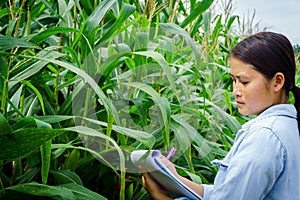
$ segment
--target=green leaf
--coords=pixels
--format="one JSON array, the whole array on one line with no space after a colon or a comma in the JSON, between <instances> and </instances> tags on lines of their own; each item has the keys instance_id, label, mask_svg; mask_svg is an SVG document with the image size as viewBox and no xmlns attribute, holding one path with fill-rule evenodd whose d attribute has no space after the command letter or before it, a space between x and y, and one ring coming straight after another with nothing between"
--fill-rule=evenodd
<instances>
[{"instance_id":1,"label":"green leaf","mask_svg":"<svg viewBox=\"0 0 300 200\"><path fill-rule=\"evenodd\" d=\"M9 9L5 8L1 10L0 11L0 18L2 18L9 14Z\"/></svg>"},{"instance_id":2,"label":"green leaf","mask_svg":"<svg viewBox=\"0 0 300 200\"><path fill-rule=\"evenodd\" d=\"M121 184L120 192L120 196L122 193L122 196L125 195L125 170L126 172L125 163L125 157L120 147L117 143L116 141L100 132L96 130L86 127L81 126L78 126L74 127L70 127L65 129L67 130L74 131L79 133L85 136L88 136L97 137L105 140L111 142L117 152L120 159L119 160L119 164L120 168L119 169L121 172L120 179L121 181L120 186Z\"/></svg>"},{"instance_id":3,"label":"green leaf","mask_svg":"<svg viewBox=\"0 0 300 200\"><path fill-rule=\"evenodd\" d=\"M203 18L204 28L205 33L209 36L210 35L212 31L211 30L212 17L212 13L211 12L207 12L203 14Z\"/></svg>"},{"instance_id":4,"label":"green leaf","mask_svg":"<svg viewBox=\"0 0 300 200\"><path fill-rule=\"evenodd\" d=\"M68 63L53 59L44 57L33 57L43 62L50 62L56 64L69 70L73 72L83 78L85 82L87 82L95 93L96 93L99 98L99 102L104 105L108 112L112 113L114 116L115 122L120 125L120 121L116 109L112 103L105 94L102 90L98 85L96 81L84 71Z\"/></svg>"},{"instance_id":5,"label":"green leaf","mask_svg":"<svg viewBox=\"0 0 300 200\"><path fill-rule=\"evenodd\" d=\"M0 56L0 83L1 105L0 112L4 114L5 114L6 108L6 100L8 97L8 82L9 72L9 68L6 57Z\"/></svg>"},{"instance_id":6,"label":"green leaf","mask_svg":"<svg viewBox=\"0 0 300 200\"><path fill-rule=\"evenodd\" d=\"M9 134L12 132L12 129L7 120L0 112L0 129L1 127L0 135Z\"/></svg>"},{"instance_id":7,"label":"green leaf","mask_svg":"<svg viewBox=\"0 0 300 200\"><path fill-rule=\"evenodd\" d=\"M199 34L199 32L198 32L200 27L202 23L203 17L203 15L199 16L197 20L194 24L191 31L190 32L191 37L193 37L197 34Z\"/></svg>"},{"instance_id":8,"label":"green leaf","mask_svg":"<svg viewBox=\"0 0 300 200\"><path fill-rule=\"evenodd\" d=\"M24 39L18 39L13 37L0 35L0 51L4 51L17 47L23 47L32 48L36 47L32 43L24 41Z\"/></svg>"},{"instance_id":9,"label":"green leaf","mask_svg":"<svg viewBox=\"0 0 300 200\"><path fill-rule=\"evenodd\" d=\"M57 129L33 128L25 128L27 129L23 129L15 131L9 134L5 133L0 138L0 160L11 160L19 158L24 156L29 153L38 148L47 141L67 131L63 130Z\"/></svg>"},{"instance_id":10,"label":"green leaf","mask_svg":"<svg viewBox=\"0 0 300 200\"><path fill-rule=\"evenodd\" d=\"M201 179L198 175L192 173L186 170L185 171L189 176L194 183L201 184L203 183Z\"/></svg>"},{"instance_id":11,"label":"green leaf","mask_svg":"<svg viewBox=\"0 0 300 200\"><path fill-rule=\"evenodd\" d=\"M185 19L180 25L180 27L184 28L185 27L192 22L196 18L209 8L214 1L215 0L202 0L202 1L197 3L199 4L194 8L189 16L185 18Z\"/></svg>"},{"instance_id":12,"label":"green leaf","mask_svg":"<svg viewBox=\"0 0 300 200\"><path fill-rule=\"evenodd\" d=\"M72 28L64 27L50 27L35 35L30 37L29 41L33 43L38 44L42 42L47 38L53 35L60 34L58 33L63 33L80 32L77 30Z\"/></svg>"},{"instance_id":13,"label":"green leaf","mask_svg":"<svg viewBox=\"0 0 300 200\"><path fill-rule=\"evenodd\" d=\"M77 184L71 183L67 184L60 185L63 186L61 187L67 188L71 191L72 191L74 195L75 195L77 200L106 200L108 199L104 197L82 186Z\"/></svg>"},{"instance_id":14,"label":"green leaf","mask_svg":"<svg viewBox=\"0 0 300 200\"><path fill-rule=\"evenodd\" d=\"M217 42L218 40L219 35L221 35L220 31L221 32L223 27L222 24L222 16L221 14L218 18L218 19L214 27L213 34L212 33L213 38L211 38Z\"/></svg>"},{"instance_id":15,"label":"green leaf","mask_svg":"<svg viewBox=\"0 0 300 200\"><path fill-rule=\"evenodd\" d=\"M36 120L32 118L26 117L27 118L23 118L15 123L11 126L14 131L16 131L20 129L29 128L29 127L32 128L36 128L37 126Z\"/></svg>"},{"instance_id":16,"label":"green leaf","mask_svg":"<svg viewBox=\"0 0 300 200\"><path fill-rule=\"evenodd\" d=\"M42 182L44 184L46 184L48 179L49 169L50 171L51 155L51 150L52 140L49 140L42 144L40 148L41 154L42 164L41 168Z\"/></svg>"},{"instance_id":17,"label":"green leaf","mask_svg":"<svg viewBox=\"0 0 300 200\"><path fill-rule=\"evenodd\" d=\"M79 55L76 54L79 54L75 51L74 50L72 47L67 46L63 46L62 49L63 51L69 54L69 56L70 56L72 57L74 61L72 62L76 63L76 64L80 69L81 64L79 60ZM74 78L76 78L75 76ZM60 87L62 87L61 85Z\"/></svg>"},{"instance_id":18,"label":"green leaf","mask_svg":"<svg viewBox=\"0 0 300 200\"><path fill-rule=\"evenodd\" d=\"M99 44L103 44L106 41L113 37L114 37L116 31L120 29L124 23L128 18L135 10L135 7L131 5L127 4L124 4L123 8L121 9L121 13L119 17L117 18L115 22L105 34L106 35L103 35L99 42Z\"/></svg>"},{"instance_id":19,"label":"green leaf","mask_svg":"<svg viewBox=\"0 0 300 200\"><path fill-rule=\"evenodd\" d=\"M45 142L45 143L41 145L40 149L41 153L42 164L41 168L42 182L44 184L46 184L48 179L49 169L50 171L51 157L51 151L52 141L51 139ZM38 128L43 128L50 129L52 128L51 125L42 121L35 119L36 123Z\"/></svg>"},{"instance_id":20,"label":"green leaf","mask_svg":"<svg viewBox=\"0 0 300 200\"><path fill-rule=\"evenodd\" d=\"M44 115L46 114L45 109L43 98L38 89L28 81L24 80L22 82L30 88L31 88L36 95L39 100L42 110L42 111Z\"/></svg>"},{"instance_id":21,"label":"green leaf","mask_svg":"<svg viewBox=\"0 0 300 200\"><path fill-rule=\"evenodd\" d=\"M217 113L220 117L220 118L224 120L223 123L229 127L234 133L238 131L241 127L241 125L235 117L229 114L223 110L218 106L216 105L212 102L206 99L205 101L206 103L207 104L213 107L215 113Z\"/></svg>"},{"instance_id":22,"label":"green leaf","mask_svg":"<svg viewBox=\"0 0 300 200\"><path fill-rule=\"evenodd\" d=\"M55 199L72 200L76 200L76 198L74 194L70 190L65 187L59 186L53 186L45 185L37 183L25 183L23 184L19 184L11 187L5 188L2 192L6 190L10 190L15 191L26 194L34 195L36 196L51 197Z\"/></svg>"},{"instance_id":23,"label":"green leaf","mask_svg":"<svg viewBox=\"0 0 300 200\"><path fill-rule=\"evenodd\" d=\"M178 143L182 152L185 152L190 146L190 144L194 142L195 143L202 148L203 152L206 152L203 154L207 154L210 150L210 147L208 146L206 141L198 132L194 127L184 120L184 118L178 115L172 115L172 118L176 123L173 122L171 127L172 127L176 136L177 143Z\"/></svg>"},{"instance_id":24,"label":"green leaf","mask_svg":"<svg viewBox=\"0 0 300 200\"><path fill-rule=\"evenodd\" d=\"M88 18L83 32L84 34L87 38L90 44L93 45L95 40L95 33L96 29L105 15L114 3L116 3L116 0L103 0L99 5Z\"/></svg>"},{"instance_id":25,"label":"green leaf","mask_svg":"<svg viewBox=\"0 0 300 200\"><path fill-rule=\"evenodd\" d=\"M149 148L153 147L155 140L154 136L149 133L142 131L132 129L120 126L114 125L113 124L112 129L115 131L122 134L135 139L146 145ZM46 122L49 123L55 123L60 122L66 120L77 118L81 118L82 117L74 116L64 116L56 115L54 116L36 116L35 118ZM93 123L99 125L106 127L109 125L105 122L104 122L97 120L86 118L82 118L82 119Z\"/></svg>"},{"instance_id":26,"label":"green leaf","mask_svg":"<svg viewBox=\"0 0 300 200\"><path fill-rule=\"evenodd\" d=\"M138 89L139 89L150 95L153 100L159 108L162 118L162 122L166 128L167 129L168 129L170 122L170 105L161 97L160 96L153 88L148 85L142 83L136 82L132 82L128 83L120 83L122 84L137 88Z\"/></svg>"},{"instance_id":27,"label":"green leaf","mask_svg":"<svg viewBox=\"0 0 300 200\"><path fill-rule=\"evenodd\" d=\"M234 21L240 17L236 15L234 15L230 17L226 25L226 31L229 31L231 28Z\"/></svg>"},{"instance_id":28,"label":"green leaf","mask_svg":"<svg viewBox=\"0 0 300 200\"><path fill-rule=\"evenodd\" d=\"M74 8L75 4L75 2L73 1L58 0L59 15L63 17L61 18L65 18L59 24L60 26L65 27L74 27L74 21L72 17L72 12Z\"/></svg>"},{"instance_id":29,"label":"green leaf","mask_svg":"<svg viewBox=\"0 0 300 200\"><path fill-rule=\"evenodd\" d=\"M168 32L175 34L177 34L185 38L191 47L193 52L195 61L197 66L200 66L201 62L201 57L199 49L196 43L184 29L177 25L172 23L160 23L160 27L164 29Z\"/></svg>"},{"instance_id":30,"label":"green leaf","mask_svg":"<svg viewBox=\"0 0 300 200\"><path fill-rule=\"evenodd\" d=\"M82 8L82 11L84 11L88 14L92 13L93 9L93 8L90 1L83 0L79 0L80 4Z\"/></svg>"},{"instance_id":31,"label":"green leaf","mask_svg":"<svg viewBox=\"0 0 300 200\"><path fill-rule=\"evenodd\" d=\"M151 200L151 198L148 192L143 188L142 189L137 191L135 196L134 196L132 200Z\"/></svg>"},{"instance_id":32,"label":"green leaf","mask_svg":"<svg viewBox=\"0 0 300 200\"><path fill-rule=\"evenodd\" d=\"M40 169L41 168L37 167L30 168L29 163L28 165L29 167L22 176L17 177L18 184L26 183L30 182L36 177L39 172L40 174Z\"/></svg>"},{"instance_id":33,"label":"green leaf","mask_svg":"<svg viewBox=\"0 0 300 200\"><path fill-rule=\"evenodd\" d=\"M117 64L119 63L119 59L124 56L127 56L128 54L128 52L123 52L121 53L117 53L112 56L109 56L107 60L104 61L101 65L100 69L101 77L99 81L104 83L106 79L111 73L118 65Z\"/></svg>"},{"instance_id":34,"label":"green leaf","mask_svg":"<svg viewBox=\"0 0 300 200\"><path fill-rule=\"evenodd\" d=\"M67 169L69 169L73 171L75 171L78 166L78 162L80 159L80 151L76 150L78 149L73 149L71 153L69 153L68 158L67 156L66 160L64 164L64 167Z\"/></svg>"},{"instance_id":35,"label":"green leaf","mask_svg":"<svg viewBox=\"0 0 300 200\"><path fill-rule=\"evenodd\" d=\"M50 124L55 123L61 122L67 120L76 118L74 117L76 116L71 116L55 115L48 115L44 116L35 116L34 118Z\"/></svg>"},{"instance_id":36,"label":"green leaf","mask_svg":"<svg viewBox=\"0 0 300 200\"><path fill-rule=\"evenodd\" d=\"M76 173L71 171L68 169L66 170L55 170L51 171L55 178L58 183L58 184L62 184L73 183L79 185L83 185L83 184L80 178Z\"/></svg>"},{"instance_id":37,"label":"green leaf","mask_svg":"<svg viewBox=\"0 0 300 200\"><path fill-rule=\"evenodd\" d=\"M163 56L159 53L152 51L142 51L140 52L134 52L134 54L141 55L145 56L150 57L157 61L161 67L169 82L172 88L172 89L176 91L176 88L175 83L173 79L173 77L171 73L171 69Z\"/></svg>"},{"instance_id":38,"label":"green leaf","mask_svg":"<svg viewBox=\"0 0 300 200\"><path fill-rule=\"evenodd\" d=\"M16 84L28 78L41 71L49 62L49 61L45 59L55 59L64 56L64 54L54 51L52 51L48 52L43 52L42 54L35 57L28 56L24 56L24 57L28 57L29 59L33 59L35 58L39 60L17 74L11 78L10 79L8 84L9 86L9 88L11 88Z\"/></svg>"}]
</instances>

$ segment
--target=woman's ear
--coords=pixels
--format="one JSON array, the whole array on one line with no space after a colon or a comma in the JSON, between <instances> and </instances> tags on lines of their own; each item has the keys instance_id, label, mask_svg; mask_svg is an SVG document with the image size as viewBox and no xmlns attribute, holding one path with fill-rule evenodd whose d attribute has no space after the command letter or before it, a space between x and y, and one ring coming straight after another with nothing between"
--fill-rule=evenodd
<instances>
[{"instance_id":1,"label":"woman's ear","mask_svg":"<svg viewBox=\"0 0 300 200\"><path fill-rule=\"evenodd\" d=\"M275 74L273 78L273 84L275 93L276 92L280 91L283 87L285 82L285 78L283 73L279 72Z\"/></svg>"}]
</instances>

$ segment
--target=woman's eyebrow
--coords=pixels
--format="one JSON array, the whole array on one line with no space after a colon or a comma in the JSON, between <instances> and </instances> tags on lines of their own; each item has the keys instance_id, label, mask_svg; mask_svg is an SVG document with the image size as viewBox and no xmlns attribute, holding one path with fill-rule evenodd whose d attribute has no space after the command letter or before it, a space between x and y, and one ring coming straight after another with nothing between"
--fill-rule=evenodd
<instances>
[{"instance_id":1,"label":"woman's eyebrow","mask_svg":"<svg viewBox=\"0 0 300 200\"><path fill-rule=\"evenodd\" d=\"M231 73L228 74L233 78L240 78L240 76L238 75L236 76Z\"/></svg>"},{"instance_id":2,"label":"woman's eyebrow","mask_svg":"<svg viewBox=\"0 0 300 200\"><path fill-rule=\"evenodd\" d=\"M231 73L228 74L233 78L239 79L248 78L246 76L242 75L236 75L236 76Z\"/></svg>"}]
</instances>

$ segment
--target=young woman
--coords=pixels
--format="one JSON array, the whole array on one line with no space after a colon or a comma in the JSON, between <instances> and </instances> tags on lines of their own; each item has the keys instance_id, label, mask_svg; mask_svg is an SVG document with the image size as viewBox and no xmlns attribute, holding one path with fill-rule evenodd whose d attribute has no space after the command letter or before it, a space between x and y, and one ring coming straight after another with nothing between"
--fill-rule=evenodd
<instances>
[{"instance_id":1,"label":"young woman","mask_svg":"<svg viewBox=\"0 0 300 200\"><path fill-rule=\"evenodd\" d=\"M215 160L211 163L220 166L213 185L199 185L178 175L173 165L169 163L166 159L162 158L165 163L170 164L169 167L178 177L202 196L204 200L219 200L223 199L234 200L253 200L266 199L280 200L284 199L293 200L300 200L300 138L299 134L300 90L295 84L295 76L296 68L294 54L292 46L287 38L281 34L270 32L260 32L245 39L235 46L230 55L230 74L233 80L233 92L239 112L243 115L257 115L257 117L244 124L238 132L234 143L231 149L223 160ZM162 200L171 199L163 189L154 182L146 171L141 167L143 174L143 185L150 194L153 199ZM290 90L295 98L295 105L288 104L288 99Z\"/></svg>"}]
</instances>

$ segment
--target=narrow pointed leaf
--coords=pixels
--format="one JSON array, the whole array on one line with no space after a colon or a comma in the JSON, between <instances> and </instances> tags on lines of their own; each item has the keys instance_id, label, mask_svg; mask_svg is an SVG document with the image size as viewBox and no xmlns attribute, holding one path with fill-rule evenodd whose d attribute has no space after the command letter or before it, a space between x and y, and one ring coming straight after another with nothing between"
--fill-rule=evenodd
<instances>
[{"instance_id":1,"label":"narrow pointed leaf","mask_svg":"<svg viewBox=\"0 0 300 200\"><path fill-rule=\"evenodd\" d=\"M38 44L42 42L47 38L53 35L55 35L61 33L65 33L78 32L78 30L72 28L64 27L50 27L39 33L30 38L29 41L35 44Z\"/></svg>"},{"instance_id":2,"label":"narrow pointed leaf","mask_svg":"<svg viewBox=\"0 0 300 200\"><path fill-rule=\"evenodd\" d=\"M165 126L167 128L169 127L170 121L170 105L166 103L163 99L153 88L148 85L141 83L135 82L132 82L128 83L122 83L122 84L137 88L138 89L139 89L150 95L153 100L159 108L162 116L162 122Z\"/></svg>"},{"instance_id":3,"label":"narrow pointed leaf","mask_svg":"<svg viewBox=\"0 0 300 200\"><path fill-rule=\"evenodd\" d=\"M5 189L5 190L9 190L16 191L21 193L33 195L37 196L52 197L56 199L58 199L57 197L61 197L59 199L70 200L76 200L76 198L74 194L68 189L60 186L55 186L45 185L37 183L23 183L25 184L21 184L10 187Z\"/></svg>"},{"instance_id":4,"label":"narrow pointed leaf","mask_svg":"<svg viewBox=\"0 0 300 200\"><path fill-rule=\"evenodd\" d=\"M0 129L1 127L0 135L9 134L12 132L12 129L7 120L0 112Z\"/></svg>"},{"instance_id":5,"label":"narrow pointed leaf","mask_svg":"<svg viewBox=\"0 0 300 200\"><path fill-rule=\"evenodd\" d=\"M61 185L62 187L67 188L71 191L72 191L75 196L77 200L106 200L108 199L100 195L99 194L92 191L80 185L72 183L68 183L70 184L65 184Z\"/></svg>"},{"instance_id":6,"label":"narrow pointed leaf","mask_svg":"<svg viewBox=\"0 0 300 200\"><path fill-rule=\"evenodd\" d=\"M108 40L113 37L115 32L123 26L123 24L128 18L135 10L135 7L131 5L127 4L124 4L123 8L121 9L121 13L119 17L116 20L114 24L110 28L104 36L100 39L99 44L101 45L103 42Z\"/></svg>"},{"instance_id":7,"label":"narrow pointed leaf","mask_svg":"<svg viewBox=\"0 0 300 200\"><path fill-rule=\"evenodd\" d=\"M94 44L95 33L96 29L103 18L108 11L115 2L116 4L116 0L103 0L99 5L88 18L86 24L84 28L84 33L85 35L88 39L90 43L90 44Z\"/></svg>"},{"instance_id":8,"label":"narrow pointed leaf","mask_svg":"<svg viewBox=\"0 0 300 200\"><path fill-rule=\"evenodd\" d=\"M72 183L78 185L83 185L83 184L79 176L74 172L68 169L66 170L55 170L51 172L54 176L56 180L59 184L65 184Z\"/></svg>"},{"instance_id":9,"label":"narrow pointed leaf","mask_svg":"<svg viewBox=\"0 0 300 200\"><path fill-rule=\"evenodd\" d=\"M28 81L23 80L22 82L30 88L31 88L36 95L40 103L41 107L42 110L44 115L46 114L45 109L43 98L41 94L37 88Z\"/></svg>"},{"instance_id":10,"label":"narrow pointed leaf","mask_svg":"<svg viewBox=\"0 0 300 200\"><path fill-rule=\"evenodd\" d=\"M179 26L175 24L169 23L160 23L160 27L161 27L167 31L168 32L175 34L177 34L185 38L191 47L193 52L195 61L197 66L200 66L201 60L200 50L199 49L196 43L184 29Z\"/></svg>"},{"instance_id":11,"label":"narrow pointed leaf","mask_svg":"<svg viewBox=\"0 0 300 200\"><path fill-rule=\"evenodd\" d=\"M19 158L24 156L29 153L38 148L47 141L67 131L63 130L55 129L33 128L26 128L28 129L23 129L13 132L9 134L3 134L0 138L0 160L11 160Z\"/></svg>"},{"instance_id":12,"label":"narrow pointed leaf","mask_svg":"<svg viewBox=\"0 0 300 200\"><path fill-rule=\"evenodd\" d=\"M44 67L49 63L49 61L44 59L55 59L64 56L64 54L55 51L52 51L44 53L41 55L36 56L38 57L29 57L33 59L35 58L39 60L33 64L26 69L15 75L14 77L10 78L10 80L8 84L10 89L12 87L21 81L26 79L30 77L39 72Z\"/></svg>"},{"instance_id":13,"label":"narrow pointed leaf","mask_svg":"<svg viewBox=\"0 0 300 200\"><path fill-rule=\"evenodd\" d=\"M47 184L48 176L50 168L51 158L51 150L52 140L49 140L42 144L40 148L41 154L42 164L41 168L42 182L43 184Z\"/></svg>"},{"instance_id":14,"label":"narrow pointed leaf","mask_svg":"<svg viewBox=\"0 0 300 200\"><path fill-rule=\"evenodd\" d=\"M197 6L192 10L191 14L187 17L185 19L180 25L183 29L185 27L199 16L209 8L214 1L215 0L204 0L200 2L199 2Z\"/></svg>"},{"instance_id":15,"label":"narrow pointed leaf","mask_svg":"<svg viewBox=\"0 0 300 200\"><path fill-rule=\"evenodd\" d=\"M29 42L24 41L23 39L19 39L8 36L4 36L0 35L0 51L4 51L17 47L21 47L34 48L34 44L33 44Z\"/></svg>"}]
</instances>

